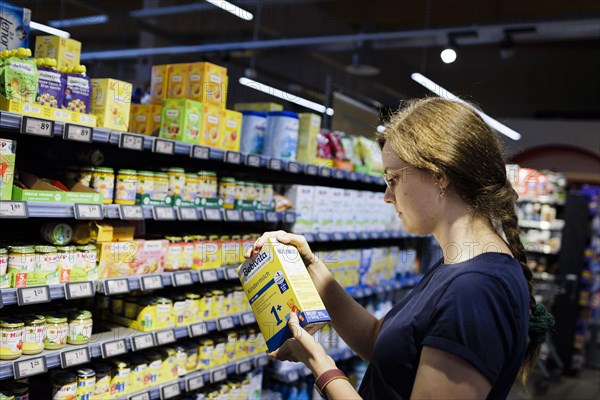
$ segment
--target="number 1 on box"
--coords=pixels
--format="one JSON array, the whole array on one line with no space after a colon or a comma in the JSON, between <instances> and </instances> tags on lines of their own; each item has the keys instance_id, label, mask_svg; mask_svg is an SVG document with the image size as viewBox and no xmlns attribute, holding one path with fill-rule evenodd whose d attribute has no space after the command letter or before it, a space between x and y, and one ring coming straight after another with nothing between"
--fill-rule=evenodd
<instances>
[{"instance_id":1,"label":"number 1 on box","mask_svg":"<svg viewBox=\"0 0 600 400\"><path fill-rule=\"evenodd\" d=\"M274 315L276 320L276 324L279 325L283 322L279 317L277 310L275 306L274 305L271 309L271 314L273 314ZM282 308L280 307L282 306L278 305L279 310Z\"/></svg>"}]
</instances>

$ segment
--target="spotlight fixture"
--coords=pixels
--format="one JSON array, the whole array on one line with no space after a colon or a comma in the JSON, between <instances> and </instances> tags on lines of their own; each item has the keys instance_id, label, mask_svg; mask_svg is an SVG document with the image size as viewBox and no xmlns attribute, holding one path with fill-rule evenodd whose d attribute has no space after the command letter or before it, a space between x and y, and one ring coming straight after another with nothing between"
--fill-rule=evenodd
<instances>
[{"instance_id":1,"label":"spotlight fixture","mask_svg":"<svg viewBox=\"0 0 600 400\"><path fill-rule=\"evenodd\" d=\"M457 38L470 38L477 37L478 35L477 31L461 31L459 32L452 32L448 33L448 43L446 47L440 52L440 57L443 62L447 64L453 63L457 58Z\"/></svg>"},{"instance_id":2,"label":"spotlight fixture","mask_svg":"<svg viewBox=\"0 0 600 400\"><path fill-rule=\"evenodd\" d=\"M451 47L450 47L443 49L440 55L440 56L443 62L447 64L453 63L456 59L457 58L457 54L455 50Z\"/></svg>"}]
</instances>

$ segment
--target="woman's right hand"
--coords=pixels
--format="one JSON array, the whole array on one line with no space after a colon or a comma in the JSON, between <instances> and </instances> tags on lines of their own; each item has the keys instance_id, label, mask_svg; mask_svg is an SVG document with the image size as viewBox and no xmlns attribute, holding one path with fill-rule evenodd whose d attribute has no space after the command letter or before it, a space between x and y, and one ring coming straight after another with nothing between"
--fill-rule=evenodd
<instances>
[{"instance_id":1,"label":"woman's right hand","mask_svg":"<svg viewBox=\"0 0 600 400\"><path fill-rule=\"evenodd\" d=\"M245 258L250 258L256 256L260 251L266 241L270 238L276 238L279 242L292 245L298 249L304 263L307 268L318 262L315 255L312 252L304 236L290 233L281 230L277 231L266 232L256 240L252 248L247 250L245 254L244 253Z\"/></svg>"}]
</instances>

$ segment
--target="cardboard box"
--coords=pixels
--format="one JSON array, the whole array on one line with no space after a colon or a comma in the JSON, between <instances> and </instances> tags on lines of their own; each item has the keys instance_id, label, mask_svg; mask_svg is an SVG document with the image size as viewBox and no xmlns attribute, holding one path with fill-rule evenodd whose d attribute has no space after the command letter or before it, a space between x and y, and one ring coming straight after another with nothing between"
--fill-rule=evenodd
<instances>
[{"instance_id":1,"label":"cardboard box","mask_svg":"<svg viewBox=\"0 0 600 400\"><path fill-rule=\"evenodd\" d=\"M143 246L143 241L137 240L124 242L100 242L97 244L98 256L98 274L100 279L114 277L125 277L135 275L135 267L140 257L139 255L140 247Z\"/></svg>"},{"instance_id":2,"label":"cardboard box","mask_svg":"<svg viewBox=\"0 0 600 400\"><path fill-rule=\"evenodd\" d=\"M9 50L16 49L20 47L25 48L29 47L31 13L30 9L17 6L3 0L0 3L0 21L2 21L2 28L0 31L0 50Z\"/></svg>"},{"instance_id":3,"label":"cardboard box","mask_svg":"<svg viewBox=\"0 0 600 400\"><path fill-rule=\"evenodd\" d=\"M330 202L330 206L332 218L331 232L345 232L345 214L342 212L336 212L339 208L343 201L344 189L338 188L330 188L331 197L329 201Z\"/></svg>"},{"instance_id":4,"label":"cardboard box","mask_svg":"<svg viewBox=\"0 0 600 400\"><path fill-rule=\"evenodd\" d=\"M37 66L34 60L30 59L25 59L17 57L11 57L3 61L2 70L0 74L0 94L8 99L33 103L36 99L38 88L38 77Z\"/></svg>"},{"instance_id":5,"label":"cardboard box","mask_svg":"<svg viewBox=\"0 0 600 400\"><path fill-rule=\"evenodd\" d=\"M292 228L293 233L310 233L313 231L313 227L315 223L314 208L314 199L316 187L315 186L293 185L285 194L292 204L293 208L296 213L296 220Z\"/></svg>"},{"instance_id":6,"label":"cardboard box","mask_svg":"<svg viewBox=\"0 0 600 400\"><path fill-rule=\"evenodd\" d=\"M305 163L314 164L317 153L317 135L319 134L321 126L321 118L319 115L311 113L299 113L299 120L298 142L297 151L297 161Z\"/></svg>"},{"instance_id":7,"label":"cardboard box","mask_svg":"<svg viewBox=\"0 0 600 400\"><path fill-rule=\"evenodd\" d=\"M11 200L15 167L16 149L17 142L12 140L0 138L0 200Z\"/></svg>"},{"instance_id":8,"label":"cardboard box","mask_svg":"<svg viewBox=\"0 0 600 400\"><path fill-rule=\"evenodd\" d=\"M166 75L168 77L167 84L166 98L173 99L183 99L187 97L187 90L188 68L188 64L183 63L179 64L172 64L167 66L167 70Z\"/></svg>"},{"instance_id":9,"label":"cardboard box","mask_svg":"<svg viewBox=\"0 0 600 400\"><path fill-rule=\"evenodd\" d=\"M0 95L0 109L6 111L15 113L39 118L56 120L64 122L73 123L80 125L95 127L97 119L95 115L78 113L72 111L39 105L39 104L6 99L4 96Z\"/></svg>"},{"instance_id":10,"label":"cardboard box","mask_svg":"<svg viewBox=\"0 0 600 400\"><path fill-rule=\"evenodd\" d=\"M131 104L130 111L129 127L128 132L137 133L150 136L158 136L160 132L160 125L162 114L162 106L154 104Z\"/></svg>"},{"instance_id":11,"label":"cardboard box","mask_svg":"<svg viewBox=\"0 0 600 400\"><path fill-rule=\"evenodd\" d=\"M168 86L168 69L169 65L152 65L151 77L150 100L152 104L162 104L163 100L167 98Z\"/></svg>"},{"instance_id":12,"label":"cardboard box","mask_svg":"<svg viewBox=\"0 0 600 400\"><path fill-rule=\"evenodd\" d=\"M200 140L201 145L209 146L219 148L222 141L222 131L225 114L224 110L216 106L205 104L203 104L201 133Z\"/></svg>"},{"instance_id":13,"label":"cardboard box","mask_svg":"<svg viewBox=\"0 0 600 400\"><path fill-rule=\"evenodd\" d=\"M69 38L65 38L51 35L49 36L40 36L36 37L34 58L52 58L57 60L57 66L59 69L63 67L74 67L80 64L81 42Z\"/></svg>"},{"instance_id":14,"label":"cardboard box","mask_svg":"<svg viewBox=\"0 0 600 400\"><path fill-rule=\"evenodd\" d=\"M226 150L239 151L240 149L241 128L242 122L242 114L236 111L229 110L225 110L225 117L223 121L221 146L220 147Z\"/></svg>"},{"instance_id":15,"label":"cardboard box","mask_svg":"<svg viewBox=\"0 0 600 400\"><path fill-rule=\"evenodd\" d=\"M159 137L196 144L200 144L200 135L202 124L202 119L204 107L201 103L195 101L182 99L166 99L162 109L161 125Z\"/></svg>"},{"instance_id":16,"label":"cardboard box","mask_svg":"<svg viewBox=\"0 0 600 400\"><path fill-rule=\"evenodd\" d=\"M237 111L242 111L247 110L263 112L276 111L282 111L284 107L280 104L271 102L253 102L249 103L236 103L233 108Z\"/></svg>"},{"instance_id":17,"label":"cardboard box","mask_svg":"<svg viewBox=\"0 0 600 400\"><path fill-rule=\"evenodd\" d=\"M187 64L187 75L186 79L187 91L187 98L199 101L224 109L226 106L226 99L228 82L227 69L218 65L206 62L199 62Z\"/></svg>"},{"instance_id":18,"label":"cardboard box","mask_svg":"<svg viewBox=\"0 0 600 400\"><path fill-rule=\"evenodd\" d=\"M92 93L92 113L97 116L97 126L122 131L128 131L132 90L133 88L131 83L108 78L91 79L93 88Z\"/></svg>"},{"instance_id":19,"label":"cardboard box","mask_svg":"<svg viewBox=\"0 0 600 400\"><path fill-rule=\"evenodd\" d=\"M20 172L20 180L30 189L23 189L13 185L12 194L12 200L18 200L35 202L54 203L69 203L92 204L102 204L102 195L79 183L77 183L71 187L69 192L64 191L33 175L24 172Z\"/></svg>"}]
</instances>

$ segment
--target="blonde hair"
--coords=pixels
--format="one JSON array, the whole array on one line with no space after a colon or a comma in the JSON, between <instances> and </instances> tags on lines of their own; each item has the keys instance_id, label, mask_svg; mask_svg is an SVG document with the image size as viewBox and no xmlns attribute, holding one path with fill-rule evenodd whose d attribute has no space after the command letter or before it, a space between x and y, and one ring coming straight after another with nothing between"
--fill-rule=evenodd
<instances>
[{"instance_id":1,"label":"blonde hair","mask_svg":"<svg viewBox=\"0 0 600 400\"><path fill-rule=\"evenodd\" d=\"M409 164L421 169L427 170L439 177L446 177L455 191L465 202L474 214L486 218L492 228L497 225L500 236L503 232L508 245L513 255L520 263L529 288L531 313L536 311L536 303L531 285L532 273L526 264L526 253L519 236L520 231L514 205L518 196L508 180L499 138L473 109L469 105L436 97L408 101L391 119L383 132L378 135L378 143L382 147L387 143L398 157ZM519 374L519 379L525 384L528 375L535 364L539 353L540 343L536 340L530 340L524 361Z\"/></svg>"}]
</instances>

